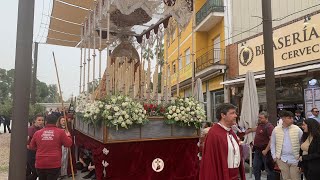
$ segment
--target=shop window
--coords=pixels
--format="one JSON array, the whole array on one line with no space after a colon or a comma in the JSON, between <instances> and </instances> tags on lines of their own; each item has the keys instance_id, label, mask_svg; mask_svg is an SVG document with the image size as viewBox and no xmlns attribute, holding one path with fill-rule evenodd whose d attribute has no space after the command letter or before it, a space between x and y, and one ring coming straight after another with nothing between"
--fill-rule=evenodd
<instances>
[{"instance_id":1,"label":"shop window","mask_svg":"<svg viewBox=\"0 0 320 180\"><path fill-rule=\"evenodd\" d=\"M206 92L204 93L203 94L204 102L207 102L207 96ZM204 108L206 116L207 114L207 103L204 103Z\"/></svg>"},{"instance_id":2,"label":"shop window","mask_svg":"<svg viewBox=\"0 0 320 180\"><path fill-rule=\"evenodd\" d=\"M224 103L224 92L222 91L215 91L211 92L211 98L212 98L211 102L212 112L211 112L213 116L211 117L213 117L213 121L218 121L216 114L216 108L223 103Z\"/></svg>"}]
</instances>

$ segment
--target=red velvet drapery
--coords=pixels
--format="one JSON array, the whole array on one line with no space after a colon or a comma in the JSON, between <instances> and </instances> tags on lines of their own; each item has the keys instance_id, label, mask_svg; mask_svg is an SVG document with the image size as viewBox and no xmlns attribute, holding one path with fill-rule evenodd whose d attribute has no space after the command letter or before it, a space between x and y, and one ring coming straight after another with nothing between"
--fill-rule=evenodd
<instances>
[{"instance_id":1,"label":"red velvet drapery","mask_svg":"<svg viewBox=\"0 0 320 180\"><path fill-rule=\"evenodd\" d=\"M155 141L133 142L122 143L104 144L93 139L77 131L76 136L76 143L78 146L82 146L92 151L93 156L96 169L97 180L107 179L114 180L198 180L199 162L197 155L198 151L197 143L198 138L186 139L160 140ZM157 158L161 158L164 162L164 169L160 172L155 172L152 168L152 161ZM103 169L102 162L104 159L110 164L106 169L107 173L107 177L103 178ZM108 155L104 155L102 150L106 148L110 151Z\"/></svg>"}]
</instances>

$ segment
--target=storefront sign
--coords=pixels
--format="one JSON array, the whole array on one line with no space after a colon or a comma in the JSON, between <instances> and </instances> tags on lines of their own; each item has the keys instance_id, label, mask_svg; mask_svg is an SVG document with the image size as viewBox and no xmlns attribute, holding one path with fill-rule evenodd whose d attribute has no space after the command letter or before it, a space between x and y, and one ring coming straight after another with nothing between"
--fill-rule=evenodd
<instances>
[{"instance_id":1,"label":"storefront sign","mask_svg":"<svg viewBox=\"0 0 320 180\"><path fill-rule=\"evenodd\" d=\"M289 65L320 59L320 14L317 14L310 17L312 18L306 23L303 22L306 20L301 20L278 29L274 30L273 34L274 64L275 68L282 67ZM238 53L239 71L239 75L243 75L249 70L256 72L264 70L264 51L263 36L261 35L251 39L243 43L238 43Z\"/></svg>"}]
</instances>

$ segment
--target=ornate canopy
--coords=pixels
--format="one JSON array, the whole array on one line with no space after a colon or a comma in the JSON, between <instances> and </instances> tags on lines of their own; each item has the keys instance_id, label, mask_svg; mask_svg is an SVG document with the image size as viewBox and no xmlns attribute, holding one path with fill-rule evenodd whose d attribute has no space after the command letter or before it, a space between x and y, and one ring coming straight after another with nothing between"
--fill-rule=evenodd
<instances>
[{"instance_id":1,"label":"ornate canopy","mask_svg":"<svg viewBox=\"0 0 320 180\"><path fill-rule=\"evenodd\" d=\"M166 29L169 18L171 17L176 21L178 26L182 28L186 27L190 20L192 14L193 0L100 0L96 1L92 0L55 0L53 3L53 7L50 20L50 25L46 43L51 44L75 47L99 47L99 32L102 31L102 34L109 31L109 42L103 39L101 48L105 48L109 44L118 40L122 35L135 36L140 44L144 36L148 37L148 32L150 35L150 31L156 31L162 23ZM110 17L108 14L110 11Z\"/></svg>"}]
</instances>

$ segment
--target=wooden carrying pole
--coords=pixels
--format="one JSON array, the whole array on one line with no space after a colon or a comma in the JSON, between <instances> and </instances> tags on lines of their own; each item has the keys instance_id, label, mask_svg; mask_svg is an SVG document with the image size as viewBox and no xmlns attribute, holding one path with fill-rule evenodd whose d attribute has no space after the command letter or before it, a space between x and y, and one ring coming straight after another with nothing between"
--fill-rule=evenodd
<instances>
[{"instance_id":1,"label":"wooden carrying pole","mask_svg":"<svg viewBox=\"0 0 320 180\"><path fill-rule=\"evenodd\" d=\"M62 94L60 83L58 71L56 63L55 55L54 52L52 52L53 56L53 58L55 66L56 73L58 84L59 91L60 95L60 100L61 102L64 115L64 117L67 121L66 113L65 111L64 104ZM74 174L72 159L71 148L68 148L69 153L70 167L71 165L72 178L73 180L75 179ZM68 125L66 125L66 129L68 133L69 132L68 127Z\"/></svg>"}]
</instances>

